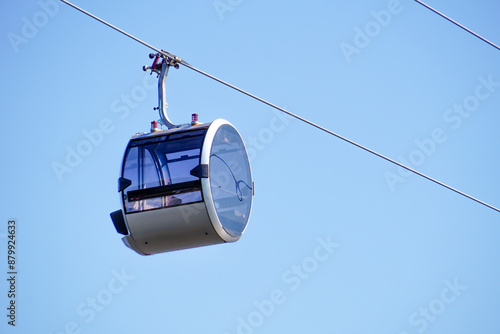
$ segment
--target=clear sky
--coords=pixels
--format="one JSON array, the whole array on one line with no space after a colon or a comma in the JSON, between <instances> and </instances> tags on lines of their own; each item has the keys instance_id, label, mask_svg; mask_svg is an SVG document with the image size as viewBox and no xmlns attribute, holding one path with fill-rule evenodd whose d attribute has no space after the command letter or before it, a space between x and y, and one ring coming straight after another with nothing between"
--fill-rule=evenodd
<instances>
[{"instance_id":1,"label":"clear sky","mask_svg":"<svg viewBox=\"0 0 500 334\"><path fill-rule=\"evenodd\" d=\"M255 187L254 205L247 230L239 242L143 257L124 246L108 215L120 207L116 183L125 146L133 133L149 130L150 121L158 119L156 78L141 71L142 65L150 65L150 50L56 0L0 2L1 111L0 132L2 204L0 219L1 298L0 333L341 333L345 334L498 333L500 301L500 214L419 177L402 172L389 163L214 82L186 68L172 69L167 80L168 113L173 122L186 123L195 111L203 122L226 118L241 132L250 154ZM498 207L500 131L500 52L411 0L321 1L263 1L259 0L149 1L74 1L78 5L155 46L176 54L191 64L401 162ZM500 43L498 20L500 4L495 0L465 1L428 0L429 4L494 42ZM8 325L8 309L7 226L10 219L16 219L16 327Z\"/></svg>"}]
</instances>

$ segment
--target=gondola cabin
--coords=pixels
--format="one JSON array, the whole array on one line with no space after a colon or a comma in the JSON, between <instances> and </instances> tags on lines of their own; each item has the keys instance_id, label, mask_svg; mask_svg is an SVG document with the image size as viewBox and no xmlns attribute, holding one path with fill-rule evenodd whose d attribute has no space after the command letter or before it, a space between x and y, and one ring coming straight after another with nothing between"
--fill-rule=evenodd
<instances>
[{"instance_id":1,"label":"gondola cabin","mask_svg":"<svg viewBox=\"0 0 500 334\"><path fill-rule=\"evenodd\" d=\"M130 139L125 152L118 184L122 209L112 213L111 217L117 232L124 235L122 239L126 246L143 255L147 255L215 244L237 241L245 231L251 211L253 192L252 176L247 153L242 139L237 130L227 121L219 119L212 122L158 131L152 126L152 133L136 135Z\"/></svg>"}]
</instances>

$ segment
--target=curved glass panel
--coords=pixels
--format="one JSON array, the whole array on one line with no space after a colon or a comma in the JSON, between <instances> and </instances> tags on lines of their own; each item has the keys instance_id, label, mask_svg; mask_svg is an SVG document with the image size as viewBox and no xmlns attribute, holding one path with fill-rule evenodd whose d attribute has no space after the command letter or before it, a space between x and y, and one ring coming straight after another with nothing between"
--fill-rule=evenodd
<instances>
[{"instance_id":1,"label":"curved glass panel","mask_svg":"<svg viewBox=\"0 0 500 334\"><path fill-rule=\"evenodd\" d=\"M167 136L162 136L131 141L125 157L123 168L123 177L131 181L131 185L124 190L124 206L127 213L136 212L202 201L201 185L198 177L193 176L189 173L200 163L200 152L206 130L199 130L177 133Z\"/></svg>"},{"instance_id":2,"label":"curved glass panel","mask_svg":"<svg viewBox=\"0 0 500 334\"><path fill-rule=\"evenodd\" d=\"M226 124L221 126L217 131L214 137L210 153L209 170L209 177L212 197L217 215L222 226L226 232L235 237L240 236L243 232L248 222L251 208L253 192L250 167L247 154L242 139L236 130L231 126Z\"/></svg>"},{"instance_id":3,"label":"curved glass panel","mask_svg":"<svg viewBox=\"0 0 500 334\"><path fill-rule=\"evenodd\" d=\"M128 190L151 188L160 186L160 176L158 172L154 161L150 152L140 147L134 147L129 150L127 157L127 161L125 165L123 176L133 182L127 189ZM127 212L142 211L160 207L161 205L161 198L154 198L138 201L127 201L126 208Z\"/></svg>"}]
</instances>

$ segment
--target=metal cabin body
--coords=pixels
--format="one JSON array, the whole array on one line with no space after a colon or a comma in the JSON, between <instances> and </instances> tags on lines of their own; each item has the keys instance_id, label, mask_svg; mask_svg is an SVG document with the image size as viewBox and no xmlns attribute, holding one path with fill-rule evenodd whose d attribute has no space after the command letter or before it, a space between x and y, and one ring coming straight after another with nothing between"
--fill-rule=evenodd
<instances>
[{"instance_id":1,"label":"metal cabin body","mask_svg":"<svg viewBox=\"0 0 500 334\"><path fill-rule=\"evenodd\" d=\"M247 225L251 209L253 190L253 185L248 157L242 140L236 129L227 121L219 119L210 123L159 131L132 137L125 152L122 165L121 175L118 182L122 209L111 214L116 230L125 235L122 239L126 246L143 255L148 255L177 250L236 241L240 238Z\"/></svg>"}]
</instances>

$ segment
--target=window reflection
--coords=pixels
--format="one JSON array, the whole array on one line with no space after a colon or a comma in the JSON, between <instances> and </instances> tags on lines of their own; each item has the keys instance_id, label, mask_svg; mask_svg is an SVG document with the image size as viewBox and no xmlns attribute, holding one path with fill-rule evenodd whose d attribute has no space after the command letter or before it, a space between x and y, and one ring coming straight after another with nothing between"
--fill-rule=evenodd
<instances>
[{"instance_id":1,"label":"window reflection","mask_svg":"<svg viewBox=\"0 0 500 334\"><path fill-rule=\"evenodd\" d=\"M205 130L194 131L167 136L134 141L130 143L127 151L122 175L133 183L125 190L124 203L127 212L136 212L202 201L201 190L197 187L193 187L191 181L198 181L197 177L191 175L190 171L200 163L200 152ZM180 185L180 189L176 189L173 195L162 195L152 198L129 201L126 195L129 191L149 189L158 189L160 193L167 185ZM181 188L184 183L189 184L190 188Z\"/></svg>"},{"instance_id":2,"label":"window reflection","mask_svg":"<svg viewBox=\"0 0 500 334\"><path fill-rule=\"evenodd\" d=\"M210 159L210 167L209 171L212 196L218 217L224 229L230 234L236 236L241 235L248 221L251 207L253 191L250 168L248 159L244 145L240 136L234 128L228 125L223 125L218 130L214 138L211 150Z\"/></svg>"}]
</instances>

